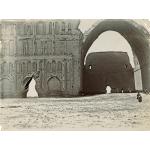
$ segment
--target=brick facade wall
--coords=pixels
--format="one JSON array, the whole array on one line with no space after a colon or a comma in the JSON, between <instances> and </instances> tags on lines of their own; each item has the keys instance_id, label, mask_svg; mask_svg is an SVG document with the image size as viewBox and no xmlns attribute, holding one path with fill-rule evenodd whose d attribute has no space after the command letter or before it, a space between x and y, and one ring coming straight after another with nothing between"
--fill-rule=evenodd
<instances>
[{"instance_id":1,"label":"brick facade wall","mask_svg":"<svg viewBox=\"0 0 150 150\"><path fill-rule=\"evenodd\" d=\"M79 20L23 20L7 21L3 20L0 25L1 29L0 38L2 47L0 53L0 89L1 97L22 97L22 93L24 92L24 86L23 82L25 78L35 72L40 71L39 77L36 80L36 88L38 93L40 97L46 97L52 95L78 95L80 91L81 87L80 76L81 78L81 53L81 49L82 33L78 30Z\"/></svg>"}]
</instances>

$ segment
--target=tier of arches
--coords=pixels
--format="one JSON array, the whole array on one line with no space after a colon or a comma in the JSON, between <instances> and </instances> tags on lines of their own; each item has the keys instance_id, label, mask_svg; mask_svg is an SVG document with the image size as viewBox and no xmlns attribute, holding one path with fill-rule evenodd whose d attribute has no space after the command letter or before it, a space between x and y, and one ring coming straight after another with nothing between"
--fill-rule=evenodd
<instances>
[{"instance_id":1,"label":"tier of arches","mask_svg":"<svg viewBox=\"0 0 150 150\"><path fill-rule=\"evenodd\" d=\"M38 22L34 25L33 23L29 23L19 24L17 25L18 31L17 33L20 35L31 35L35 34L38 35L51 34L55 33L56 34L66 34L64 33L70 34L72 30L72 25L69 21L68 23L66 22L58 22L60 21L56 22L58 21L52 22L44 22L40 21L42 22Z\"/></svg>"},{"instance_id":2,"label":"tier of arches","mask_svg":"<svg viewBox=\"0 0 150 150\"><path fill-rule=\"evenodd\" d=\"M20 22L18 22L16 26L15 22L14 24L10 23L4 24L6 25L2 25L0 26L1 28L1 34L6 35L12 35L12 36L16 34L21 35L21 36L24 35L26 36L27 35L29 36L34 34L38 35L51 34L70 34L73 29L73 27L71 23L72 22L58 21L49 21L51 22L47 21L46 22L44 21L37 21L36 23L30 22L26 23ZM17 28L17 33L16 31Z\"/></svg>"},{"instance_id":3,"label":"tier of arches","mask_svg":"<svg viewBox=\"0 0 150 150\"><path fill-rule=\"evenodd\" d=\"M59 72L57 73L62 73L63 70L66 70L68 72L72 72L72 61L66 61L68 60L62 61L64 62L57 60L59 61L53 60L49 61L49 59L46 63L46 65L45 66L44 60L37 60L35 61L21 61L11 62L7 62L5 61L0 64L0 74L3 75L7 74L11 74L15 72L18 74L31 73L31 72L42 71L54 73Z\"/></svg>"}]
</instances>

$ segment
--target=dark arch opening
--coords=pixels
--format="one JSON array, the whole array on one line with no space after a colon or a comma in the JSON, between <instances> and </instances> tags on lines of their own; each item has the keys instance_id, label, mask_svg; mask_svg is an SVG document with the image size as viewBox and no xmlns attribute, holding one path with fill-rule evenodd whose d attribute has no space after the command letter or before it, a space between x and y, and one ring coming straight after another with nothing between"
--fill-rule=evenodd
<instances>
[{"instance_id":1,"label":"dark arch opening","mask_svg":"<svg viewBox=\"0 0 150 150\"><path fill-rule=\"evenodd\" d=\"M150 91L150 73L149 68L150 64L149 57L150 50L149 49L149 42L147 36L149 34L146 29L142 26L141 26L132 20L113 20L109 19L111 20L106 20L100 21L90 32L85 34L87 34L85 37L83 45L82 57L83 71L84 72L84 59L89 49L93 43L98 37L101 34L106 31L110 31L109 30L118 32L119 33L127 40L131 47L133 52L135 53L139 61L142 77L143 90L145 89L149 89ZM83 75L83 88L84 86L84 74Z\"/></svg>"},{"instance_id":2,"label":"dark arch opening","mask_svg":"<svg viewBox=\"0 0 150 150\"><path fill-rule=\"evenodd\" d=\"M27 89L29 89L27 93L27 98L36 97L38 97L38 94L36 90L36 85L35 87L36 83L36 82L34 78L33 77L29 84L29 88Z\"/></svg>"},{"instance_id":3,"label":"dark arch opening","mask_svg":"<svg viewBox=\"0 0 150 150\"><path fill-rule=\"evenodd\" d=\"M36 89L36 82L34 78L32 77L34 76L27 76L23 81L23 88L22 97L25 98L34 97L38 97L38 93Z\"/></svg>"},{"instance_id":4,"label":"dark arch opening","mask_svg":"<svg viewBox=\"0 0 150 150\"><path fill-rule=\"evenodd\" d=\"M50 77L47 81L48 91L48 95L51 96L57 96L61 95L61 83L60 79L56 76L54 76Z\"/></svg>"},{"instance_id":5,"label":"dark arch opening","mask_svg":"<svg viewBox=\"0 0 150 150\"><path fill-rule=\"evenodd\" d=\"M106 91L106 87L111 87L112 91L110 92L116 93L121 92L123 88L124 93L125 92L134 92L135 90L135 84L134 75L134 67L133 55L132 50L130 45L124 37L117 32L115 31L107 31L103 33L94 41L87 54L84 61L84 83L85 81L84 88L85 94L94 94L105 93ZM138 79L141 81L141 78Z\"/></svg>"}]
</instances>

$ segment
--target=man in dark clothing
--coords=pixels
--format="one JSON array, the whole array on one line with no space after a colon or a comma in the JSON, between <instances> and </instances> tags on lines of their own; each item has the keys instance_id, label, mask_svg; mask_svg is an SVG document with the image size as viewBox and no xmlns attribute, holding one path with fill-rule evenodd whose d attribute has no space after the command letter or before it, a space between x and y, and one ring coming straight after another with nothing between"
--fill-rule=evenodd
<instances>
[{"instance_id":1,"label":"man in dark clothing","mask_svg":"<svg viewBox=\"0 0 150 150\"><path fill-rule=\"evenodd\" d=\"M138 90L137 97L138 101L141 102L142 102L142 97L139 91Z\"/></svg>"}]
</instances>

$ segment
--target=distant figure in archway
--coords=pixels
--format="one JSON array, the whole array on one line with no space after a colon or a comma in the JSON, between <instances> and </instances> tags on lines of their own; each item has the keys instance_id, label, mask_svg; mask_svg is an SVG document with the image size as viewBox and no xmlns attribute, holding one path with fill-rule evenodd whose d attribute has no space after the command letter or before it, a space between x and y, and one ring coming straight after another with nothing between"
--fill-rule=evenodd
<instances>
[{"instance_id":1,"label":"distant figure in archway","mask_svg":"<svg viewBox=\"0 0 150 150\"><path fill-rule=\"evenodd\" d=\"M106 94L110 94L111 92L111 87L110 86L106 86Z\"/></svg>"},{"instance_id":2,"label":"distant figure in archway","mask_svg":"<svg viewBox=\"0 0 150 150\"><path fill-rule=\"evenodd\" d=\"M144 93L148 95L149 93L150 92L146 89L145 88Z\"/></svg>"},{"instance_id":3,"label":"distant figure in archway","mask_svg":"<svg viewBox=\"0 0 150 150\"><path fill-rule=\"evenodd\" d=\"M130 87L129 89L128 87L128 92L131 93L132 92Z\"/></svg>"}]
</instances>

